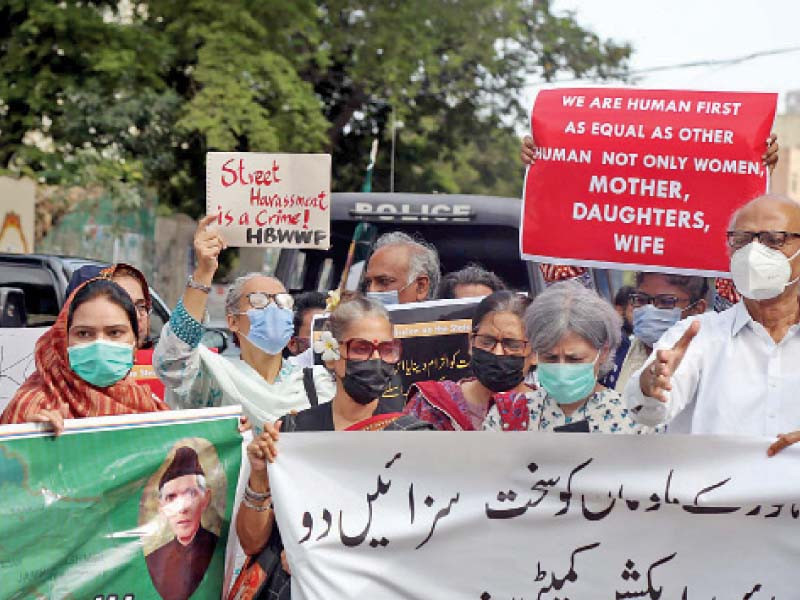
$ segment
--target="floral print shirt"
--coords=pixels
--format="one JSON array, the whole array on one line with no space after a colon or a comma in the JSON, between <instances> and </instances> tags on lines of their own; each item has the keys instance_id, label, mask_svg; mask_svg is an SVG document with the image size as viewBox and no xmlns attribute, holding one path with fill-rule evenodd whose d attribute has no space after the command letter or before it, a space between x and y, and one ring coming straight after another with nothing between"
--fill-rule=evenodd
<instances>
[{"instance_id":1,"label":"floral print shirt","mask_svg":"<svg viewBox=\"0 0 800 600\"><path fill-rule=\"evenodd\" d=\"M564 413L559 404L542 389L535 390L526 394L529 413L528 431L552 431L557 427L584 420L588 421L590 433L630 433L635 434L652 433L653 429L637 424L629 410L625 405L620 394L616 391L605 388L594 393L583 405L569 416ZM497 405L491 407L483 424L483 430L504 430L503 423Z\"/></svg>"}]
</instances>

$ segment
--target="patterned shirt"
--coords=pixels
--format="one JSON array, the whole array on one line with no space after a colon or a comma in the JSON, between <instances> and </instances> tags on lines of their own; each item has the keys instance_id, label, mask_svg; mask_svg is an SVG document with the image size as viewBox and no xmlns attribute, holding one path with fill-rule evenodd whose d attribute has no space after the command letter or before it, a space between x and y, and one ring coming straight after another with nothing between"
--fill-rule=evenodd
<instances>
[{"instance_id":1,"label":"patterned shirt","mask_svg":"<svg viewBox=\"0 0 800 600\"><path fill-rule=\"evenodd\" d=\"M526 394L529 413L528 431L552 431L557 427L584 420L588 421L590 433L647 433L651 431L635 422L631 413L625 406L621 396L618 392L605 388L595 393L578 409L568 416L564 413L559 404L542 389L536 390ZM503 430L503 424L497 406L493 406L489 411L483 425L483 430Z\"/></svg>"}]
</instances>

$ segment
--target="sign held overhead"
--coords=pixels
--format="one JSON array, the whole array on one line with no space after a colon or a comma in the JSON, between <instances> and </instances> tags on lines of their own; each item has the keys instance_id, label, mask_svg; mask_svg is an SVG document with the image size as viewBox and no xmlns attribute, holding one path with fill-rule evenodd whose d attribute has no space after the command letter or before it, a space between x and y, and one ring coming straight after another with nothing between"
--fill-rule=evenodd
<instances>
[{"instance_id":1,"label":"sign held overhead","mask_svg":"<svg viewBox=\"0 0 800 600\"><path fill-rule=\"evenodd\" d=\"M776 94L603 88L550 89L537 94L531 119L536 159L526 174L520 245L522 258L548 263L682 273L707 276L725 275L729 269L724 236L733 211L766 191L767 170L762 161L776 109Z\"/></svg>"},{"instance_id":2,"label":"sign held overhead","mask_svg":"<svg viewBox=\"0 0 800 600\"><path fill-rule=\"evenodd\" d=\"M217 216L217 228L230 247L274 247L326 249L330 248L330 208L331 156L327 154L287 154L224 152L209 152L206 161L206 214Z\"/></svg>"}]
</instances>

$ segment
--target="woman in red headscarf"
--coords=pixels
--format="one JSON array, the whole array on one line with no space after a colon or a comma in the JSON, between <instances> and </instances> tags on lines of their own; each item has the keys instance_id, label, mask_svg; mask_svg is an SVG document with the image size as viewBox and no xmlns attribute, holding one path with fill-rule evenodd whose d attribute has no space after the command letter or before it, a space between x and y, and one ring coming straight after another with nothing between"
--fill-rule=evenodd
<instances>
[{"instance_id":1,"label":"woman in red headscarf","mask_svg":"<svg viewBox=\"0 0 800 600\"><path fill-rule=\"evenodd\" d=\"M31 422L48 422L58 435L63 429L63 419L115 415L168 410L167 405L152 394L148 387L134 382L128 375L132 367L138 332L137 310L128 294L116 283L102 278L88 281L74 292L62 309L54 325L37 342L35 352L36 371L25 381L0 417L0 424Z\"/></svg>"}]
</instances>

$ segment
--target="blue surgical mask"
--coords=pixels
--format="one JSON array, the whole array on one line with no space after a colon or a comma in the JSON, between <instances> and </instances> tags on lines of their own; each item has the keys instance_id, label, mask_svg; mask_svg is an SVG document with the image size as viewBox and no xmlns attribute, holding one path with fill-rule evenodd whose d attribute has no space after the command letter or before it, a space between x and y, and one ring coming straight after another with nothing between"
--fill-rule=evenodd
<instances>
[{"instance_id":1,"label":"blue surgical mask","mask_svg":"<svg viewBox=\"0 0 800 600\"><path fill-rule=\"evenodd\" d=\"M375 291L371 292L366 292L366 297L377 301L386 306L394 304L399 304L399 294L398 290L390 290L386 291L380 292Z\"/></svg>"},{"instance_id":2,"label":"blue surgical mask","mask_svg":"<svg viewBox=\"0 0 800 600\"><path fill-rule=\"evenodd\" d=\"M251 309L246 312L250 323L249 333L245 336L247 340L267 354L273 355L280 354L288 343L293 333L293 311L281 308L273 302L262 309Z\"/></svg>"},{"instance_id":3,"label":"blue surgical mask","mask_svg":"<svg viewBox=\"0 0 800 600\"><path fill-rule=\"evenodd\" d=\"M88 383L97 387L108 387L123 379L133 367L133 348L131 344L101 340L72 346L67 349L70 367L79 377Z\"/></svg>"},{"instance_id":4,"label":"blue surgical mask","mask_svg":"<svg viewBox=\"0 0 800 600\"><path fill-rule=\"evenodd\" d=\"M592 363L549 363L539 362L537 366L537 375L539 382L548 394L559 404L572 404L584 399L591 394L596 384L595 365L600 352Z\"/></svg>"},{"instance_id":5,"label":"blue surgical mask","mask_svg":"<svg viewBox=\"0 0 800 600\"><path fill-rule=\"evenodd\" d=\"M653 346L669 328L680 320L682 312L680 308L676 307L671 309L660 309L650 304L644 306L635 308L633 312L633 331L635 337L648 346Z\"/></svg>"}]
</instances>

